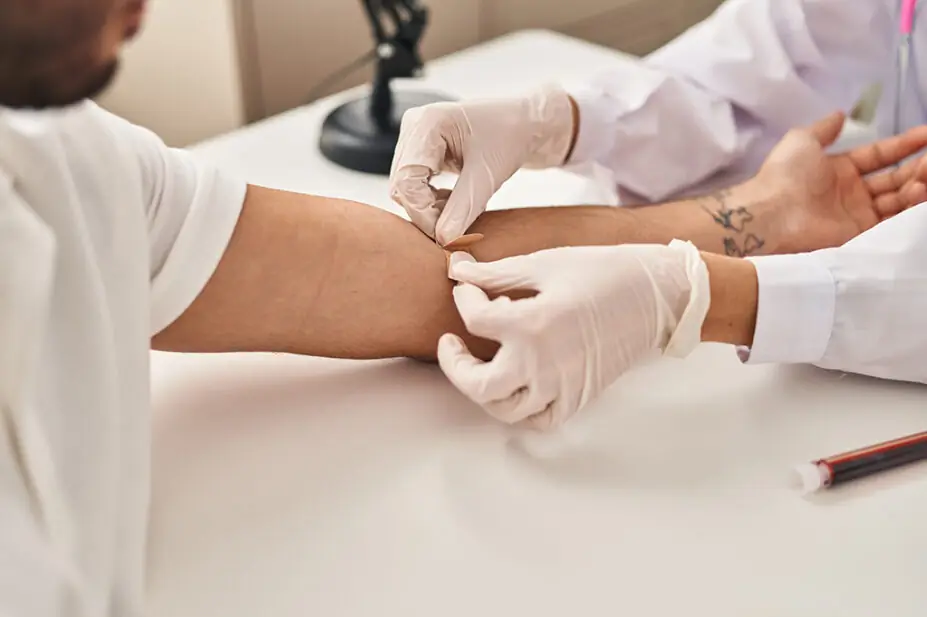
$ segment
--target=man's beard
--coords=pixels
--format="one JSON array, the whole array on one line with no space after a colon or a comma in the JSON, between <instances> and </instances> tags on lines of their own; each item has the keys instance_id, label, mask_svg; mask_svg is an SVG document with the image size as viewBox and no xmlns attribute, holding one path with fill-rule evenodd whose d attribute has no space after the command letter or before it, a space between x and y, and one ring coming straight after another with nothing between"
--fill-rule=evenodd
<instances>
[{"instance_id":1,"label":"man's beard","mask_svg":"<svg viewBox=\"0 0 927 617\"><path fill-rule=\"evenodd\" d=\"M33 109L37 110L66 107L97 95L107 88L118 72L119 64L118 60L114 60L97 68L74 84L66 84L49 79L27 79L22 83L15 83L3 85L4 78L0 77L0 106L16 109Z\"/></svg>"}]
</instances>

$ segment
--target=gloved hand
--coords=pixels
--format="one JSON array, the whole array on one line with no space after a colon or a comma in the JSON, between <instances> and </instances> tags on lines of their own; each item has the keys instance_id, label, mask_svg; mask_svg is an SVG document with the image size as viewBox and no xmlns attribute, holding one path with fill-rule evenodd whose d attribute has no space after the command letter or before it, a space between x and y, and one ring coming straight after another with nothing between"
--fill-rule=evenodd
<instances>
[{"instance_id":1,"label":"gloved hand","mask_svg":"<svg viewBox=\"0 0 927 617\"><path fill-rule=\"evenodd\" d=\"M484 210L491 196L521 167L543 168L563 164L573 139L573 113L569 95L559 87L548 87L526 97L500 100L487 100L457 103L436 103L407 111L402 120L399 138L391 169L390 196L407 211L413 223L443 246L461 236ZM445 171L461 174L449 197L446 191L439 191L429 184L432 176Z\"/></svg>"},{"instance_id":2,"label":"gloved hand","mask_svg":"<svg viewBox=\"0 0 927 617\"><path fill-rule=\"evenodd\" d=\"M485 363L471 355L460 338L447 333L440 339L437 354L441 368L455 386L494 417L508 424L523 423L542 429L560 425L633 366L657 350L678 358L687 355L700 342L701 330L711 300L707 268L697 249L691 243L674 241L669 245L634 245L558 248L488 263L476 263L468 254L454 253L449 270L450 277L460 282L454 289L455 302L469 333L502 343L494 359ZM512 300L503 294L491 300L486 293L501 294L514 290L536 290L535 297Z\"/></svg>"}]
</instances>

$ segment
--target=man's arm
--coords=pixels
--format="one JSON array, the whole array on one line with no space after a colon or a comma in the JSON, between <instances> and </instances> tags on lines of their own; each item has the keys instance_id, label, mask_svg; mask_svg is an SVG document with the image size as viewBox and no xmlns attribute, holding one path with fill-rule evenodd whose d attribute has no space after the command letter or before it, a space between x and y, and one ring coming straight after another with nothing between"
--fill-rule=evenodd
<instances>
[{"instance_id":1,"label":"man's arm","mask_svg":"<svg viewBox=\"0 0 927 617\"><path fill-rule=\"evenodd\" d=\"M446 331L463 334L464 329L451 301L452 283L447 279L445 252L409 222L377 208L349 201L305 195L252 186L248 190L239 221L215 273L192 305L173 323L153 338L153 348L171 351L216 352L239 351L273 351L342 358L434 357L437 340ZM494 344L474 342L481 355L492 355Z\"/></svg>"},{"instance_id":2,"label":"man's arm","mask_svg":"<svg viewBox=\"0 0 927 617\"><path fill-rule=\"evenodd\" d=\"M745 184L700 198L649 206L630 208L594 206L544 207L490 211L481 216L468 231L483 234L485 238L469 250L478 261L490 261L562 246L586 246L651 243L665 244L676 238L690 241L703 251L737 257L782 252L790 249L782 224L784 210L776 200L753 187Z\"/></svg>"},{"instance_id":3,"label":"man's arm","mask_svg":"<svg viewBox=\"0 0 927 617\"><path fill-rule=\"evenodd\" d=\"M250 186L236 229L214 274L192 305L175 321L152 340L155 349L192 352L271 351L346 358L435 357L438 338L447 331L464 336L474 354L491 358L497 345L467 335L453 302L444 251L407 221L377 208L342 200L297 194ZM529 253L542 248L575 245L667 242L674 238L689 239L708 252L723 246L724 229L713 217L690 202L635 210L605 207L530 208L486 213L476 228L487 237L471 249L476 258L486 260Z\"/></svg>"},{"instance_id":4,"label":"man's arm","mask_svg":"<svg viewBox=\"0 0 927 617\"><path fill-rule=\"evenodd\" d=\"M688 240L704 251L736 257L803 252L840 245L900 211L927 200L927 159L912 160L899 167L893 166L927 146L927 127L918 127L899 135L874 142L838 155L828 155L825 150L841 132L843 116L835 113L807 127L794 129L775 147L755 178L707 196L670 203L633 208L570 207L532 210L531 215L519 210L485 213L468 231L485 233L486 240L475 247L473 254L479 261L490 261L515 254L522 254L559 246L634 243L667 243L675 238ZM546 224L524 234L524 216L543 218Z\"/></svg>"}]
</instances>

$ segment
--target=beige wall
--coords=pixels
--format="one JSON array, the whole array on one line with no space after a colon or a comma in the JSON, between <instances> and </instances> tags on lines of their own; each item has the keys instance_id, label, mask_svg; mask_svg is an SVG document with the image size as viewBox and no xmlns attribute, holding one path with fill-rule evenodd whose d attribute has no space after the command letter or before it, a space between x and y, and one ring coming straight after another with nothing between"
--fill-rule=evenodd
<instances>
[{"instance_id":1,"label":"beige wall","mask_svg":"<svg viewBox=\"0 0 927 617\"><path fill-rule=\"evenodd\" d=\"M186 145L213 135L228 131L242 124L244 119L232 0L151 0L148 18L142 35L126 50L120 74L111 89L98 99L102 105L132 121L152 129L171 145Z\"/></svg>"},{"instance_id":2,"label":"beige wall","mask_svg":"<svg viewBox=\"0 0 927 617\"><path fill-rule=\"evenodd\" d=\"M306 102L307 94L335 68L343 66L373 46L360 0L151 0L150 14L143 34L126 52L122 71L113 88L99 99L105 106L133 121L155 130L171 145L187 145ZM472 0L423 0L433 12L422 50L428 60L514 30L529 28L547 28L640 55L651 51L710 13L721 0ZM366 81L371 73L367 67L332 87L324 94Z\"/></svg>"},{"instance_id":3,"label":"beige wall","mask_svg":"<svg viewBox=\"0 0 927 617\"><path fill-rule=\"evenodd\" d=\"M566 2L551 0L480 0L484 26L483 37L488 38L518 29L541 28L556 30L568 35L637 55L646 54L661 46L710 14L722 0L571 0Z\"/></svg>"},{"instance_id":4,"label":"beige wall","mask_svg":"<svg viewBox=\"0 0 927 617\"><path fill-rule=\"evenodd\" d=\"M243 30L250 33L246 55L254 57L257 62L251 73L246 73L246 81L252 118L277 113L307 102L307 96L332 73L370 50L375 45L361 0L239 0L249 6L247 23L243 24ZM426 60L471 46L479 42L479 16L477 0L422 0L430 9L431 20L422 45L422 52ZM366 81L371 77L372 71L369 65L319 94L329 94Z\"/></svg>"},{"instance_id":5,"label":"beige wall","mask_svg":"<svg viewBox=\"0 0 927 617\"><path fill-rule=\"evenodd\" d=\"M422 0L431 10L432 19L423 46L423 55L428 59L455 51L515 30L530 28L545 28L632 53L644 54L660 46L708 15L720 4L718 0ZM372 47L371 37L360 0L238 0L239 4L247 7L243 24L245 56L253 60L244 70L249 120L280 112L305 102L310 90L335 69L345 65ZM322 94L326 94L367 81L370 69L357 72Z\"/></svg>"}]
</instances>

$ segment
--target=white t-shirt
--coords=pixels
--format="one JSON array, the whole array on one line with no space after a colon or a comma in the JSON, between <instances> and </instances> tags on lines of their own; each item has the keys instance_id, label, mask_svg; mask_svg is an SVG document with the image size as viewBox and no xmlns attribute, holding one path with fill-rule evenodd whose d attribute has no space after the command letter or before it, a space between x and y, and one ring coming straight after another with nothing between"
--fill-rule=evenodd
<instances>
[{"instance_id":1,"label":"white t-shirt","mask_svg":"<svg viewBox=\"0 0 927 617\"><path fill-rule=\"evenodd\" d=\"M143 613L145 560L150 478L149 348L151 336L175 320L202 290L222 256L240 214L246 184L195 163L187 152L169 149L154 135L87 103L56 112L16 112L0 108L0 614L29 617L118 615L132 617Z\"/></svg>"}]
</instances>

